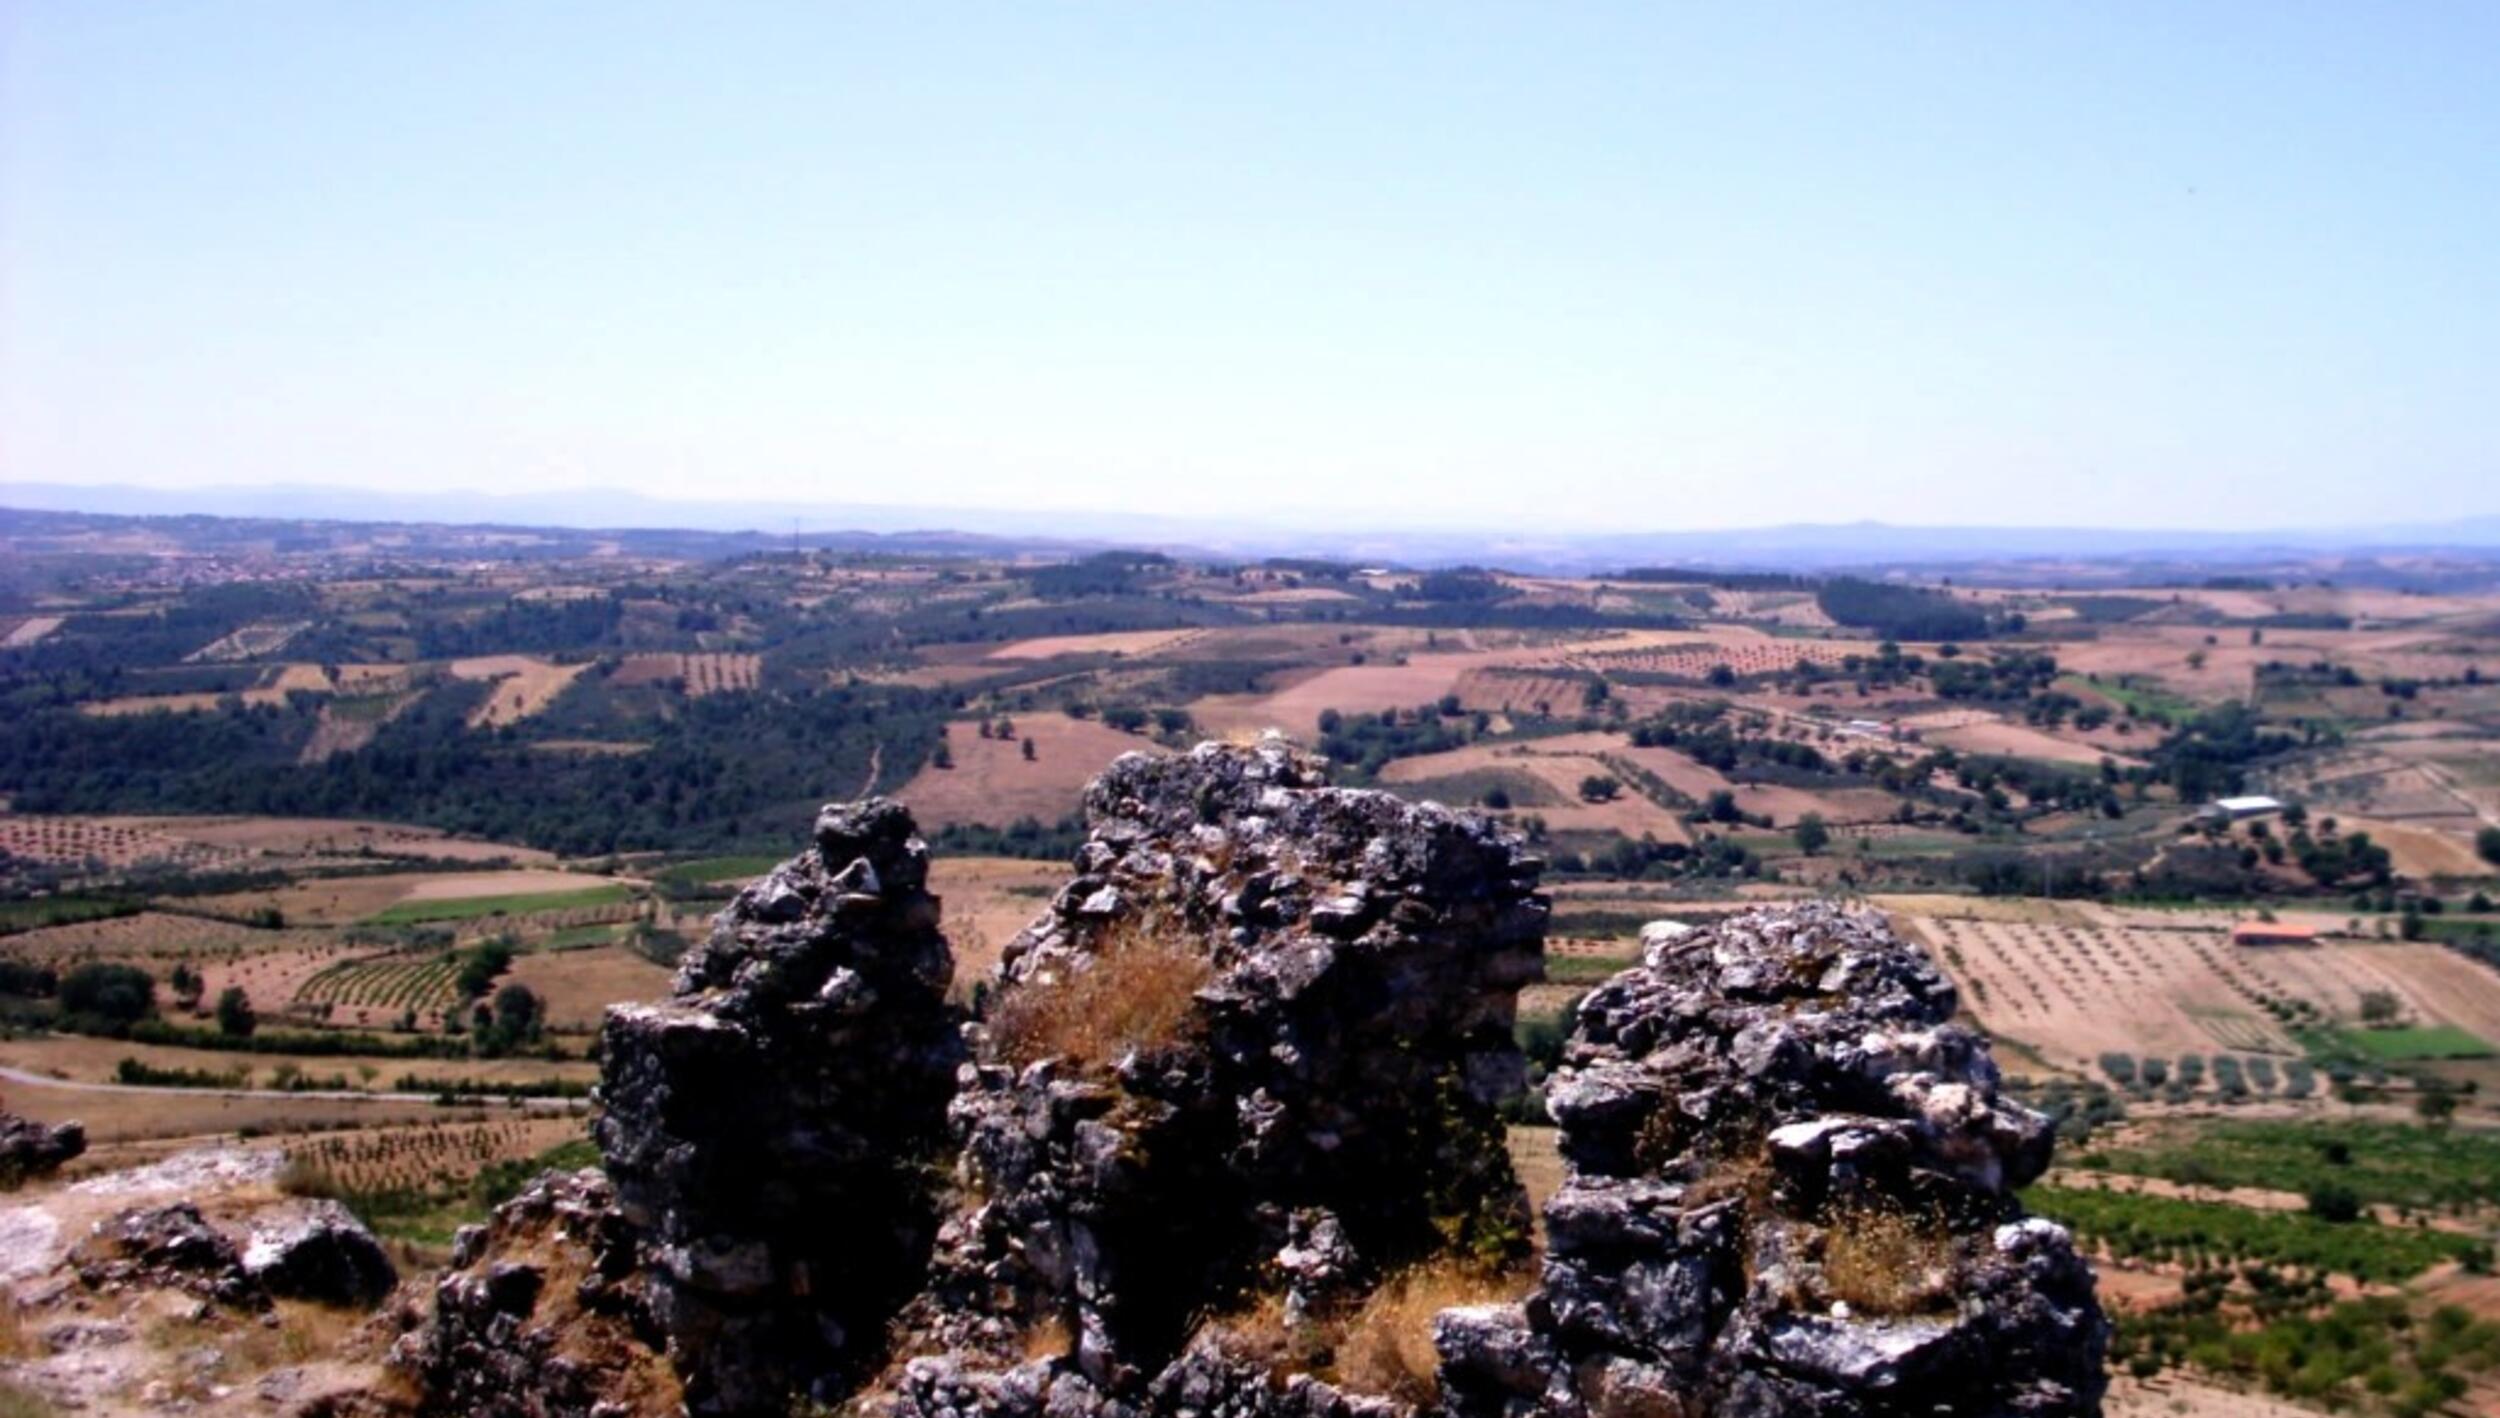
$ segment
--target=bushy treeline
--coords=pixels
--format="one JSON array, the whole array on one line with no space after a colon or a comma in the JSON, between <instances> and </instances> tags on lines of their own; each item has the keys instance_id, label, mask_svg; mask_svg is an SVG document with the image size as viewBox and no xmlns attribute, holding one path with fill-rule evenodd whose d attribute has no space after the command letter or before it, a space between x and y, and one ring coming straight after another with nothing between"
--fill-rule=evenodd
<instances>
[{"instance_id":1,"label":"bushy treeline","mask_svg":"<svg viewBox=\"0 0 2500 1418\"><path fill-rule=\"evenodd\" d=\"M20 810L44 812L182 811L385 818L576 854L664 848L713 848L784 838L823 801L900 785L932 751L951 706L941 695L894 686L825 687L778 694L713 696L685 701L673 715L641 724L648 750L625 756L550 754L529 747L540 728L475 731L464 721L489 684L444 685L387 725L364 748L312 763L297 762L316 717L304 707L269 707L208 714L95 717L53 708L0 720L0 773Z\"/></svg>"},{"instance_id":2,"label":"bushy treeline","mask_svg":"<svg viewBox=\"0 0 2500 1418\"><path fill-rule=\"evenodd\" d=\"M1984 638L1991 629L1986 615L1942 592L1923 587L1842 577L1824 583L1817 589L1817 605L1838 624L1873 631L1893 640L1961 641Z\"/></svg>"}]
</instances>

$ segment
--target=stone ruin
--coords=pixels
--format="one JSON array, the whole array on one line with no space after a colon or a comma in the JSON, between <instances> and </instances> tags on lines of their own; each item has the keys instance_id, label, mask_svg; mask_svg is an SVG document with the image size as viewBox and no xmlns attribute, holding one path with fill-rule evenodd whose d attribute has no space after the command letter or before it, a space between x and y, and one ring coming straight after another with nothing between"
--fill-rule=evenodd
<instances>
[{"instance_id":1,"label":"stone ruin","mask_svg":"<svg viewBox=\"0 0 2500 1418\"><path fill-rule=\"evenodd\" d=\"M607 1170L546 1178L462 1240L429 1312L407 1309L394 1357L401 1409L488 1415L785 1414L807 1404L912 1418L1405 1418L2098 1413L2105 1328L2087 1270L2059 1227L2022 1217L2012 1192L2047 1164L2048 1123L2001 1096L1984 1042L1956 1024L1950 984L1876 918L1818 904L1762 909L1687 934L1653 930L1640 963L1589 994L1547 1096L1565 1163L1540 1266L1499 1110L1526 1082L1512 1027L1520 987L1540 979L1548 904L1520 840L1483 816L1327 784L1322 763L1276 740L1119 760L1089 787L1074 878L1006 951L969 1016L946 1003L951 963L910 816L882 801L826 809L811 848L743 891L681 967L670 1000L610 1012L596 1132ZM1451 1276L1459 1303L1409 1316L1390 1375L1358 1353L1428 1276Z\"/></svg>"}]
</instances>

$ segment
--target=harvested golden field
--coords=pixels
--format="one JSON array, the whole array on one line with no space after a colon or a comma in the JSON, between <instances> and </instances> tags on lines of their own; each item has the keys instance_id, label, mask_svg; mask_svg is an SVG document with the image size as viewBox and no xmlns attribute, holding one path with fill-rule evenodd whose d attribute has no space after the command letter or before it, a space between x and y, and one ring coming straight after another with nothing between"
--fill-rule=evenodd
<instances>
[{"instance_id":1,"label":"harvested golden field","mask_svg":"<svg viewBox=\"0 0 2500 1418\"><path fill-rule=\"evenodd\" d=\"M11 1081L0 1087L9 1111L50 1123L76 1120L85 1124L92 1145L176 1139L230 1141L237 1132L282 1133L375 1126L424 1124L459 1117L481 1117L479 1110L451 1111L435 1107L429 1098L409 1095L353 1099L283 1098L231 1098L198 1091L107 1091Z\"/></svg>"},{"instance_id":2,"label":"harvested golden field","mask_svg":"<svg viewBox=\"0 0 2500 1418\"><path fill-rule=\"evenodd\" d=\"M1663 841L1688 842L1691 836L1678 813L1649 799L1598 752L1570 753L1564 738L1523 744L1474 745L1439 753L1394 760L1381 771L1381 782L1391 785L1430 785L1449 780L1461 791L1445 794L1445 806L1475 807L1480 783L1499 782L1512 794L1514 806L1503 815L1536 814L1556 831L1618 831L1635 838L1650 832ZM1614 777L1622 785L1617 798L1592 804L1581 797L1580 784L1590 777ZM1613 742L1600 734L1567 737L1593 741L1600 750Z\"/></svg>"},{"instance_id":3,"label":"harvested golden field","mask_svg":"<svg viewBox=\"0 0 2500 1418\"><path fill-rule=\"evenodd\" d=\"M450 837L439 829L393 823L343 819L236 816L151 816L97 818L100 824L160 834L179 841L259 856L338 857L372 855L485 861L503 859L522 864L553 861L552 854L534 848Z\"/></svg>"},{"instance_id":4,"label":"harvested golden field","mask_svg":"<svg viewBox=\"0 0 2500 1418\"><path fill-rule=\"evenodd\" d=\"M2174 1372L2148 1381L2121 1376L2112 1380L2103 1410L2107 1418L2314 1418L2318 1411L2258 1394L2234 1391L2199 1382ZM2175 1291L2177 1287L2174 1281L2164 1288Z\"/></svg>"},{"instance_id":5,"label":"harvested golden field","mask_svg":"<svg viewBox=\"0 0 2500 1418\"><path fill-rule=\"evenodd\" d=\"M646 653L627 656L611 675L611 682L622 685L674 682L690 697L755 690L760 679L761 655L752 653Z\"/></svg>"},{"instance_id":6,"label":"harvested golden field","mask_svg":"<svg viewBox=\"0 0 2500 1418\"><path fill-rule=\"evenodd\" d=\"M1270 694L1210 696L1191 705L1192 716L1214 733L1254 733L1273 727L1306 741L1315 734L1323 710L1372 713L1431 704L1456 689L1463 675L1494 657L1483 652L1415 653L1405 665L1376 663L1337 666L1292 678Z\"/></svg>"},{"instance_id":7,"label":"harvested golden field","mask_svg":"<svg viewBox=\"0 0 2500 1418\"><path fill-rule=\"evenodd\" d=\"M0 648L16 649L34 646L60 628L64 618L56 616L27 616L5 620L5 631L0 631Z\"/></svg>"},{"instance_id":8,"label":"harvested golden field","mask_svg":"<svg viewBox=\"0 0 2500 1418\"><path fill-rule=\"evenodd\" d=\"M280 667L252 688L220 693L207 692L125 696L79 704L80 712L96 716L116 716L156 712L193 713L214 711L231 700L250 706L283 706L291 693L299 690L327 695L334 688L316 665L291 664Z\"/></svg>"},{"instance_id":9,"label":"harvested golden field","mask_svg":"<svg viewBox=\"0 0 2500 1418\"><path fill-rule=\"evenodd\" d=\"M449 901L516 895L547 895L588 890L618 883L616 878L550 869L433 874L413 879L395 902Z\"/></svg>"},{"instance_id":10,"label":"harvested golden field","mask_svg":"<svg viewBox=\"0 0 2500 1418\"><path fill-rule=\"evenodd\" d=\"M988 653L991 660L1038 660L1075 655L1111 655L1142 657L1179 649L1206 632L1194 629L1095 633L1039 637L1007 643Z\"/></svg>"},{"instance_id":11,"label":"harvested golden field","mask_svg":"<svg viewBox=\"0 0 2500 1418\"><path fill-rule=\"evenodd\" d=\"M1976 710L1948 710L1901 719L1903 729L1915 730L1920 742L1952 748L1962 753L2007 756L2094 767L2106 756L2122 767L2141 766L2139 759L2077 735L2046 730Z\"/></svg>"},{"instance_id":12,"label":"harvested golden field","mask_svg":"<svg viewBox=\"0 0 2500 1418\"><path fill-rule=\"evenodd\" d=\"M922 828L932 831L958 822L1004 826L1028 815L1048 825L1075 811L1084 785L1122 752L1159 751L1151 740L1112 729L1093 719L1075 719L1056 713L1015 718L1013 741L980 738L976 721L962 720L951 724L947 741L954 767L925 766L895 796L912 808ZM1036 757L1029 761L1022 756L1025 741L1033 743Z\"/></svg>"},{"instance_id":13,"label":"harvested golden field","mask_svg":"<svg viewBox=\"0 0 2500 1418\"><path fill-rule=\"evenodd\" d=\"M1938 916L1896 918L1962 985L1964 1005L1992 1030L2020 1040L2057 1064L2089 1071L2103 1051L2167 1055L2218 1051L2298 1055L2300 1046L2266 1010L2266 1003L2301 1001L2338 1020L2355 1020L2365 992L2393 994L2405 1019L2429 1025L2450 1024L2500 1043L2500 976L2440 946L2333 941L2312 947L2241 947L2230 944L2225 916L2181 916L2165 927L2103 926L2071 919L2034 922L1988 921Z\"/></svg>"},{"instance_id":14,"label":"harvested golden field","mask_svg":"<svg viewBox=\"0 0 2500 1418\"><path fill-rule=\"evenodd\" d=\"M160 1045L74 1035L0 1040L0 1062L24 1071L66 1081L113 1083L121 1059L134 1058L155 1068L180 1068L221 1075L241 1071L242 1086L268 1088L287 1069L318 1080L343 1079L345 1089L389 1092L394 1081L405 1075L423 1079L429 1087L443 1081L467 1078L495 1083L526 1084L549 1080L596 1081L597 1065L580 1060L553 1062L539 1059L420 1059L348 1055L297 1058Z\"/></svg>"},{"instance_id":15,"label":"harvested golden field","mask_svg":"<svg viewBox=\"0 0 2500 1418\"><path fill-rule=\"evenodd\" d=\"M2397 873L2423 881L2439 877L2479 877L2489 875L2494 868L2480 858L2473 845L2475 830L2483 824L2475 817L2461 816L2437 822L2400 823L2346 815L2340 819L2344 832L2366 832L2373 841L2389 850Z\"/></svg>"},{"instance_id":16,"label":"harvested golden field","mask_svg":"<svg viewBox=\"0 0 2500 1418\"><path fill-rule=\"evenodd\" d=\"M535 655L496 655L453 660L447 668L454 677L474 681L494 681L494 689L467 719L471 727L493 727L519 722L542 710L591 665L587 662L559 666Z\"/></svg>"},{"instance_id":17,"label":"harvested golden field","mask_svg":"<svg viewBox=\"0 0 2500 1418\"><path fill-rule=\"evenodd\" d=\"M955 956L954 994L966 995L975 981L987 979L994 971L1004 945L1046 909L1053 893L1067 879L1068 869L1060 863L1009 858L941 856L932 861L930 889L942 899L942 924Z\"/></svg>"},{"instance_id":18,"label":"harvested golden field","mask_svg":"<svg viewBox=\"0 0 2500 1418\"><path fill-rule=\"evenodd\" d=\"M671 972L621 945L605 945L582 949L532 951L518 957L507 979L533 989L546 1004L549 1027L561 1031L597 1029L609 1004L660 999L669 992Z\"/></svg>"}]
</instances>

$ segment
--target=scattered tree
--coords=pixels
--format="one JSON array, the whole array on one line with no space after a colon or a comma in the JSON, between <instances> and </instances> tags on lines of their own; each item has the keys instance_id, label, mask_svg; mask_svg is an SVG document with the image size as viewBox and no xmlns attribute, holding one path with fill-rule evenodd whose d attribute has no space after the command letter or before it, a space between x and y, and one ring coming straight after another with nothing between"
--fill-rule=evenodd
<instances>
[{"instance_id":1,"label":"scattered tree","mask_svg":"<svg viewBox=\"0 0 2500 1418\"><path fill-rule=\"evenodd\" d=\"M240 986L228 986L219 996L215 1010L216 1022L221 1033L230 1037L240 1038L249 1037L257 1028L257 1019L247 994Z\"/></svg>"}]
</instances>

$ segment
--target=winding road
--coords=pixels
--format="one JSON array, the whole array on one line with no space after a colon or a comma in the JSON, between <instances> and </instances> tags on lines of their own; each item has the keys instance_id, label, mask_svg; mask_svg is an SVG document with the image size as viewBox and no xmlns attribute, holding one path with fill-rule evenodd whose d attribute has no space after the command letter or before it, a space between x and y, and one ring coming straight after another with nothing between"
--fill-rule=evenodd
<instances>
[{"instance_id":1,"label":"winding road","mask_svg":"<svg viewBox=\"0 0 2500 1418\"><path fill-rule=\"evenodd\" d=\"M299 1090L207 1087L201 1088L98 1082L57 1078L0 1063L0 1082L84 1092L234 1099L428 1103L438 1094L415 1092L383 1092L367 1090ZM561 1110L586 1100L578 1097L554 1095L526 1095L517 1100L524 1109ZM464 1103L488 1106L511 1101L500 1095L458 1095Z\"/></svg>"}]
</instances>

